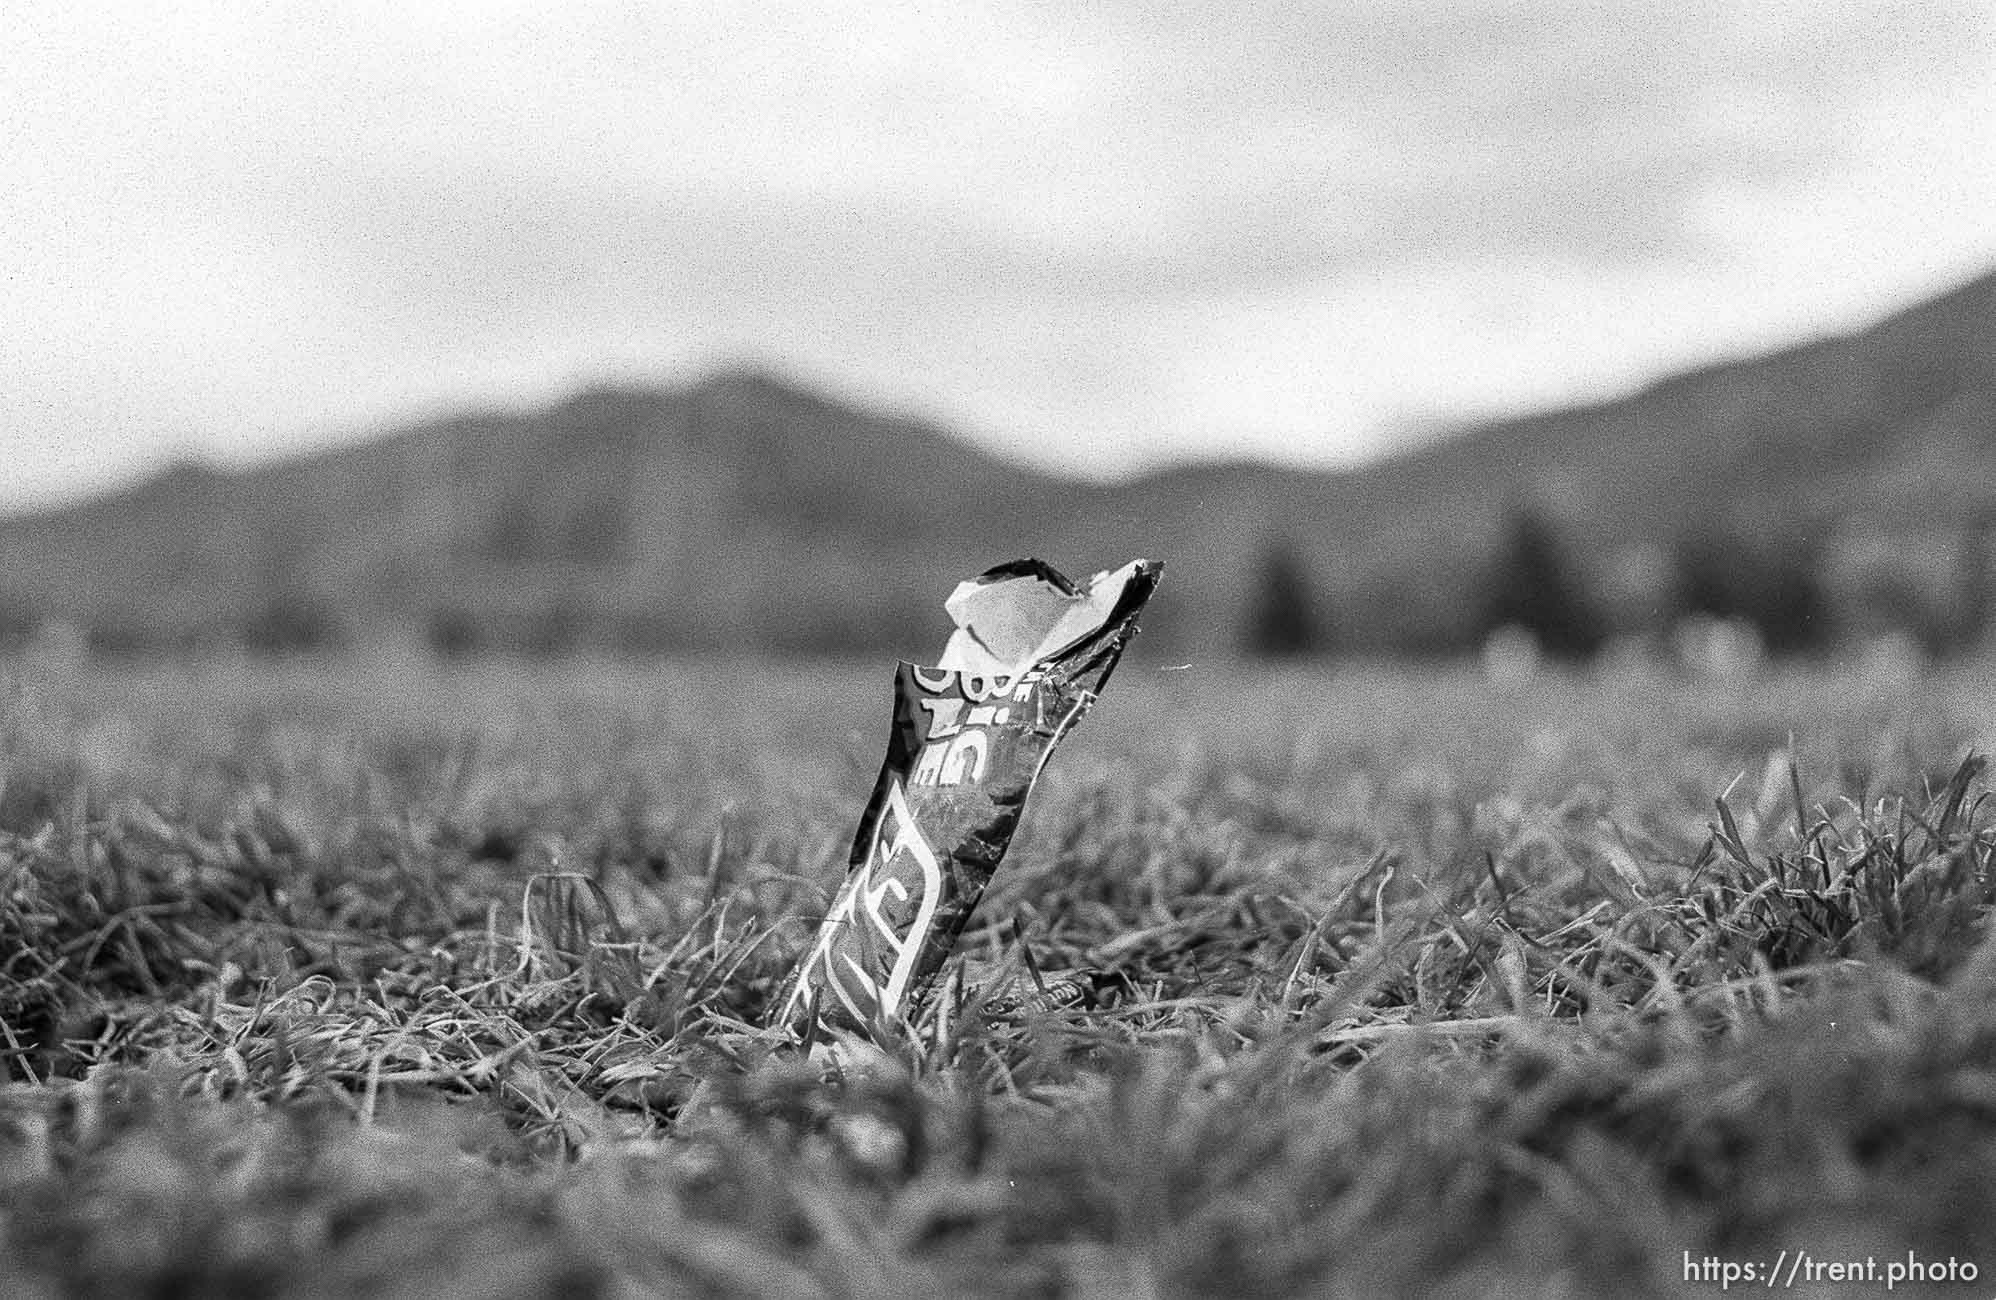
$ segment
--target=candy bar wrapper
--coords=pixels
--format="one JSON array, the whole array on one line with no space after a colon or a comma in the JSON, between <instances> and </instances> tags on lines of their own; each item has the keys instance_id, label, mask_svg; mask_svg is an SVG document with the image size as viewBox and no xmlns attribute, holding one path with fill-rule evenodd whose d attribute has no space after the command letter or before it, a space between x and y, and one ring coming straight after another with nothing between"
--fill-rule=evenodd
<instances>
[{"instance_id":1,"label":"candy bar wrapper","mask_svg":"<svg viewBox=\"0 0 1996 1300\"><path fill-rule=\"evenodd\" d=\"M899 664L889 748L854 840L847 875L805 958L791 975L774 1023L805 1041L858 1033L884 1043L884 1031L922 1000L1007 851L1027 795L1057 743L1077 723L1102 690L1159 578L1162 564L1139 560L1078 586L1039 561L1022 559L960 584L946 604L958 626L936 667Z\"/></svg>"}]
</instances>

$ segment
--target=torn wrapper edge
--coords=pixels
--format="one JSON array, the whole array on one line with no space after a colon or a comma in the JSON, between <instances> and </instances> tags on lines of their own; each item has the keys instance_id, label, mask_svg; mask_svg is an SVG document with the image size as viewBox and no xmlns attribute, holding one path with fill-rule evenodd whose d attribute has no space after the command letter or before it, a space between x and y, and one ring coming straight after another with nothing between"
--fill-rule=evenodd
<instances>
[{"instance_id":1,"label":"torn wrapper edge","mask_svg":"<svg viewBox=\"0 0 1996 1300\"><path fill-rule=\"evenodd\" d=\"M960 584L945 603L958 627L934 668L900 664L888 752L853 843L847 875L808 952L787 981L773 1024L807 1041L831 1035L864 1035L880 1043L933 982L1009 845L1026 797L1053 748L1093 702L1112 671L1159 579L1162 563L1139 560L1076 585L1038 560L1021 559Z\"/></svg>"}]
</instances>

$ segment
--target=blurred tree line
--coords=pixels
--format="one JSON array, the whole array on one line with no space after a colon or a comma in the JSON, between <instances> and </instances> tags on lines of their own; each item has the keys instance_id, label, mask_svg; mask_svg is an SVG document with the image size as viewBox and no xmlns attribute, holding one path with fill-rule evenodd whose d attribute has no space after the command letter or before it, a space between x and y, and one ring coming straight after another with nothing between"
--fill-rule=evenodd
<instances>
[{"instance_id":1,"label":"blurred tree line","mask_svg":"<svg viewBox=\"0 0 1996 1300\"><path fill-rule=\"evenodd\" d=\"M1549 512L1529 503L1513 503L1478 572L1457 577L1468 598L1458 618L1383 641L1365 622L1379 603L1333 593L1316 579L1295 537L1275 534L1264 541L1239 643L1245 654L1272 659L1383 652L1428 656L1472 654L1499 636L1526 635L1539 654L1561 661L1586 661L1619 641L1665 650L1686 626L1719 623L1747 630L1772 657L1814 657L1862 646L1881 637L1897 637L1933 657L1964 655L1986 644L1996 608L1996 510L1985 509L1917 534L1870 532L1862 521L1834 530L1804 523L1719 523L1690 527L1667 542L1601 560L1564 535Z\"/></svg>"},{"instance_id":2,"label":"blurred tree line","mask_svg":"<svg viewBox=\"0 0 1996 1300\"><path fill-rule=\"evenodd\" d=\"M1499 643L1550 659L1579 662L1630 644L1673 655L1713 626L1776 657L1840 654L1890 637L1933 658L1964 654L1986 645L1996 611L1996 510L1980 509L1896 533L1865 517L1827 523L1739 511L1686 527L1672 537L1603 552L1544 503L1519 499L1443 542L1431 539L1360 572L1339 571L1324 539L1278 529L1244 543L1234 572L1244 576L1218 629L1239 652L1262 659L1471 656ZM259 597L164 631L122 607L58 618L98 655L237 651L268 656L369 651L386 645L400 653L447 659L500 655L552 658L583 654L641 657L737 651L808 656L877 653L887 639L907 653L941 643L948 630L935 595L936 572L973 572L977 559L911 550L863 569L849 556L796 547L763 555L728 582L685 580L669 591L627 565L628 512L592 507L539 518L522 508L505 510L473 540L491 578L484 585L388 582L377 602L358 601L302 553L273 552L259 575ZM0 654L23 652L55 617L32 600L0 587ZM1209 615L1188 599L1162 602L1147 623L1147 641L1176 654Z\"/></svg>"}]
</instances>

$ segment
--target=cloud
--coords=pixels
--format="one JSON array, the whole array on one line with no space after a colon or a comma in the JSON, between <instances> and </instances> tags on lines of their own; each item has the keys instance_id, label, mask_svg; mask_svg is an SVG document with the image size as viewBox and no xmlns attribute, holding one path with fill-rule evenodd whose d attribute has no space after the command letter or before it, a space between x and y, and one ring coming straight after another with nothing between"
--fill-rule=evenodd
<instances>
[{"instance_id":1,"label":"cloud","mask_svg":"<svg viewBox=\"0 0 1996 1300\"><path fill-rule=\"evenodd\" d=\"M1147 437L1160 450L1213 438L1226 416L1351 438L1383 409L1442 410L1467 398L1394 362L1367 366L1366 311L1398 348L1471 348L1503 332L1454 324L1423 339L1418 304L1557 282L1561 304L1776 262L1795 275L1788 313L1828 292L1783 258L1784 231L1814 231L1814 257L1862 234L1810 211L1828 200L1902 226L1903 213L1862 185L1935 198L1953 250L1992 247L1996 180L1967 160L1995 102L1992 20L1970 3L1643 6L1617 3L1033 4L375 5L340 11L222 5L56 7L25 0L16 16L29 73L0 84L0 163L16 182L0 195L0 271L16 307L0 325L0 354L23 381L0 405L10 449L77 427L142 443L166 428L283 431L386 415L405 402L545 386L592 364L667 371L740 350L1019 432L1045 421L1044 459ZM1577 373L1594 364L1551 335L1532 360ZM1346 390L1328 390L1312 357L1344 358ZM1878 259L1876 293L1917 250Z\"/></svg>"},{"instance_id":2,"label":"cloud","mask_svg":"<svg viewBox=\"0 0 1996 1300\"><path fill-rule=\"evenodd\" d=\"M1275 278L1313 260L1319 268L1441 256L1547 256L1612 264L1685 254L1706 240L1691 214L1707 192L1802 188L1847 162L1848 118L1907 86L1987 73L1990 25L1970 10L1918 5L1776 7L1390 3L1353 6L1214 6L1179 11L1185 19L1139 35L1136 6L1124 37L1144 49L1145 109L1181 147L1178 221L1197 262L1230 268L1209 246L1224 241L1229 213L1248 215L1241 245L1261 249Z\"/></svg>"}]
</instances>

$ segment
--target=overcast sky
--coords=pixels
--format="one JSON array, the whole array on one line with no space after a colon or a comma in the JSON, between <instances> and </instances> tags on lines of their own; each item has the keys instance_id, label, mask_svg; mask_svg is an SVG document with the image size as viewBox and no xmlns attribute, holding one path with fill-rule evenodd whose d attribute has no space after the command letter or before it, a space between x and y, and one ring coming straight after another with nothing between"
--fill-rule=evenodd
<instances>
[{"instance_id":1,"label":"overcast sky","mask_svg":"<svg viewBox=\"0 0 1996 1300\"><path fill-rule=\"evenodd\" d=\"M538 403L592 376L685 381L720 361L755 359L838 391L933 415L1013 455L1102 475L1197 453L1350 464L1442 424L1623 389L1672 367L1860 324L1996 264L1996 13L1985 3L1469 3L820 3L132 5L0 0L0 506L74 492L189 451L235 460L362 434L449 405Z\"/></svg>"}]
</instances>

